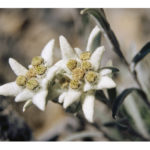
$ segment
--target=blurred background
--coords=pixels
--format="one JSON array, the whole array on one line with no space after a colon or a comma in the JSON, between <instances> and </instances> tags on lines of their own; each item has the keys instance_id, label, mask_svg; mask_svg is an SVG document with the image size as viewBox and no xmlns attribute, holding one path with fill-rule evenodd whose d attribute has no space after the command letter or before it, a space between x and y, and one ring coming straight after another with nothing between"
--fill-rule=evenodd
<instances>
[{"instance_id":1,"label":"blurred background","mask_svg":"<svg viewBox=\"0 0 150 150\"><path fill-rule=\"evenodd\" d=\"M80 15L81 9L0 9L0 85L15 80L15 76L8 63L8 59L11 57L17 60L26 67L30 64L32 57L40 55L42 49L47 42L52 38L56 39L55 48L55 58L56 62L60 58L59 47L59 36L63 35L66 37L73 47L79 47L83 50L85 49L89 34L95 25L96 25L94 21L86 15ZM57 104L50 102L48 104L45 111L43 112L38 109L33 105L23 113L22 111L23 103L15 103L14 98L0 96L0 141L7 140L42 140L51 141L72 140L93 141L91 140L100 141L106 141L113 140L112 136L117 140L136 140L136 136L132 139L127 137L123 137L115 127L108 130L106 127L102 127L105 133L109 133L110 137L101 132L97 135L97 130L89 124L85 124L82 120L77 118L71 114L67 113ZM150 9L104 9L107 18L110 24L112 29L116 35L124 55L129 63L132 58L150 38ZM133 86L137 87L127 70L123 65L121 61L111 49L108 40L103 39L102 44L104 44L106 48L105 56L103 62L104 63L110 59L112 59L114 66L118 67L121 71L114 78L118 85L118 93L127 87ZM146 93L149 95L150 86L149 84L150 78L149 70L150 62L147 56L142 63L137 66L139 80L140 80ZM109 121L113 121L111 111L102 103L96 102L94 118L100 125ZM146 133L150 130L149 119L147 125L140 125L136 116L132 116L131 108L128 113L134 118L133 121L138 132L144 136L150 136ZM129 108L130 101L134 97L128 97L125 105ZM136 103L140 103L137 97L135 97ZM78 135L78 133L83 133L83 137ZM91 134L92 136L84 136L84 134ZM146 132L144 129L147 126ZM143 118L140 114L141 120Z\"/></svg>"}]
</instances>

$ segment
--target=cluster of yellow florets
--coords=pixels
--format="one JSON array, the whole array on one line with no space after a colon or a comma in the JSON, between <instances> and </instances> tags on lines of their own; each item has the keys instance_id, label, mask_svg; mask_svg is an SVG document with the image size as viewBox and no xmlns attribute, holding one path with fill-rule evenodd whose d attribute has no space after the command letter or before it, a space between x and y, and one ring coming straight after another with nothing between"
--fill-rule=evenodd
<instances>
[{"instance_id":1,"label":"cluster of yellow florets","mask_svg":"<svg viewBox=\"0 0 150 150\"><path fill-rule=\"evenodd\" d=\"M71 71L76 68L77 64L77 61L73 59L70 59L67 64L67 66Z\"/></svg>"},{"instance_id":2,"label":"cluster of yellow florets","mask_svg":"<svg viewBox=\"0 0 150 150\"><path fill-rule=\"evenodd\" d=\"M87 70L91 69L92 66L90 62L88 61L82 61L81 66L84 70L89 71Z\"/></svg>"},{"instance_id":3,"label":"cluster of yellow florets","mask_svg":"<svg viewBox=\"0 0 150 150\"><path fill-rule=\"evenodd\" d=\"M79 67L75 68L72 72L72 76L74 80L79 81L77 80L82 80L84 76L85 72L85 70L83 68Z\"/></svg>"},{"instance_id":4,"label":"cluster of yellow florets","mask_svg":"<svg viewBox=\"0 0 150 150\"><path fill-rule=\"evenodd\" d=\"M44 59L42 57L38 56L37 56L33 58L31 64L32 64L32 68L29 69L25 76L21 75L17 77L16 81L17 85L21 86L25 86L27 89L32 90L33 90L39 86L39 84L36 78L38 74L39 75L43 75L46 71L47 69L44 65Z\"/></svg>"},{"instance_id":5,"label":"cluster of yellow florets","mask_svg":"<svg viewBox=\"0 0 150 150\"><path fill-rule=\"evenodd\" d=\"M82 54L81 52L80 58L82 61L87 60L89 60L91 55L91 53L89 52L83 52Z\"/></svg>"},{"instance_id":6,"label":"cluster of yellow florets","mask_svg":"<svg viewBox=\"0 0 150 150\"><path fill-rule=\"evenodd\" d=\"M96 80L97 76L95 72L94 71L90 71L86 73L88 74L85 75L85 77L87 81L92 83L93 82Z\"/></svg>"},{"instance_id":7,"label":"cluster of yellow florets","mask_svg":"<svg viewBox=\"0 0 150 150\"><path fill-rule=\"evenodd\" d=\"M21 75L17 77L16 82L19 86L24 86L26 84L27 80L28 79L24 76Z\"/></svg>"},{"instance_id":8,"label":"cluster of yellow florets","mask_svg":"<svg viewBox=\"0 0 150 150\"><path fill-rule=\"evenodd\" d=\"M86 80L91 83L95 81L97 77L97 76L96 72L92 71L92 66L89 60L91 56L91 53L89 52L82 52L80 56L81 64L78 64L76 60L72 59L69 60L66 65L67 65L68 69L70 69L70 70L72 73L72 79L69 84L69 86L73 89L78 89L80 86L80 84L83 80L85 76L85 78Z\"/></svg>"},{"instance_id":9,"label":"cluster of yellow florets","mask_svg":"<svg viewBox=\"0 0 150 150\"><path fill-rule=\"evenodd\" d=\"M72 89L78 89L80 85L79 81L72 79L74 80L71 80L70 84L69 84Z\"/></svg>"}]
</instances>

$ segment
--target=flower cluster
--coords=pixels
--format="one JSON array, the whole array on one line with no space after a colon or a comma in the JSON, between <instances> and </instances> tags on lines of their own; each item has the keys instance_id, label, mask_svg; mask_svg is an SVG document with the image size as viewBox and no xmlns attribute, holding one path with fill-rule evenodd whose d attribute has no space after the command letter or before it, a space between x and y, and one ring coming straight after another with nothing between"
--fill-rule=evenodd
<instances>
[{"instance_id":1,"label":"flower cluster","mask_svg":"<svg viewBox=\"0 0 150 150\"><path fill-rule=\"evenodd\" d=\"M31 65L29 65L27 69L15 60L11 58L9 59L9 63L12 69L17 76L16 81L0 86L0 95L9 96L16 96L15 101L18 102L22 101L26 101L26 102L23 108L23 112L29 106L33 103L41 110L45 110L45 107L48 100L58 99L58 103L62 103L65 109L71 105L75 102L79 101L82 105L82 109L85 117L89 122L93 122L94 108L95 94L96 90L100 90L109 88L113 88L116 86L115 82L111 79L110 74L113 72L109 69L101 69L101 59L103 54L105 50L104 46L97 47L96 49L93 49L93 44L96 37L100 32L99 28L96 26L92 31L89 37L87 45L86 51L83 51L78 48L72 48L66 38L60 35L60 50L63 58L54 64L53 58L54 44L54 40L52 40L46 45L42 51L41 56L37 56L32 59Z\"/></svg>"},{"instance_id":2,"label":"flower cluster","mask_svg":"<svg viewBox=\"0 0 150 150\"><path fill-rule=\"evenodd\" d=\"M23 108L23 111L25 111L26 107L27 107L33 103L34 104L40 109L43 110L45 109L46 99L48 92L48 86L50 79L49 77L48 79L48 75L50 71L50 68L53 64L53 56L54 44L54 40L51 40L44 48L42 51L41 56L37 56L32 59L31 65L29 65L28 69L27 69L15 60L11 58L10 57L9 62L10 66L14 72L17 76L16 81L0 86L0 95L9 96L16 96L15 101L18 102L26 101L26 102Z\"/></svg>"}]
</instances>

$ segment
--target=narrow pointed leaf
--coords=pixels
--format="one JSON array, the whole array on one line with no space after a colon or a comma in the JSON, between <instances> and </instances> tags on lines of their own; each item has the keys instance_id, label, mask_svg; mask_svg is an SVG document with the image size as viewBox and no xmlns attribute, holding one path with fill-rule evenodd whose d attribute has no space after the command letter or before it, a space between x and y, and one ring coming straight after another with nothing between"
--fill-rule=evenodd
<instances>
[{"instance_id":1,"label":"narrow pointed leaf","mask_svg":"<svg viewBox=\"0 0 150 150\"><path fill-rule=\"evenodd\" d=\"M116 98L117 94L116 88L111 88L113 89L109 89L107 90L109 98L110 103L112 104Z\"/></svg>"},{"instance_id":2,"label":"narrow pointed leaf","mask_svg":"<svg viewBox=\"0 0 150 150\"><path fill-rule=\"evenodd\" d=\"M118 112L121 105L127 96L133 92L134 91L136 91L139 95L141 98L150 109L150 103L148 99L147 98L146 94L141 89L135 88L127 88L129 89L125 89L115 100L113 104L112 111L112 115L114 119L115 117Z\"/></svg>"},{"instance_id":3,"label":"narrow pointed leaf","mask_svg":"<svg viewBox=\"0 0 150 150\"><path fill-rule=\"evenodd\" d=\"M98 100L106 104L110 103L109 102L109 101L102 90L97 90L99 91L96 91L95 95L97 100Z\"/></svg>"},{"instance_id":4,"label":"narrow pointed leaf","mask_svg":"<svg viewBox=\"0 0 150 150\"><path fill-rule=\"evenodd\" d=\"M71 105L68 107L67 107L65 111L71 113L76 113L81 110L82 106L81 108L82 105L80 101L77 101L75 102Z\"/></svg>"},{"instance_id":5,"label":"narrow pointed leaf","mask_svg":"<svg viewBox=\"0 0 150 150\"><path fill-rule=\"evenodd\" d=\"M118 122L108 122L103 124L103 126L108 127L112 127L112 128L116 127L122 130L124 130L128 129L128 126L122 123L121 124L118 120Z\"/></svg>"},{"instance_id":6,"label":"narrow pointed leaf","mask_svg":"<svg viewBox=\"0 0 150 150\"><path fill-rule=\"evenodd\" d=\"M132 70L134 70L134 68L141 60L145 58L145 56L147 56L150 52L150 42L146 43L148 44L145 44L143 48L136 54L132 60L132 66L133 66Z\"/></svg>"}]
</instances>

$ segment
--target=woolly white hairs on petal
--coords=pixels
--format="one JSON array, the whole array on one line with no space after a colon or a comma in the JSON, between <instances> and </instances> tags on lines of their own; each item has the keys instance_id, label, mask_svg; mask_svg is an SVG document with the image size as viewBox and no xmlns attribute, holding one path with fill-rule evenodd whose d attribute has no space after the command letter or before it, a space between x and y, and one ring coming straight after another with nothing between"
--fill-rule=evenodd
<instances>
[{"instance_id":1,"label":"woolly white hairs on petal","mask_svg":"<svg viewBox=\"0 0 150 150\"><path fill-rule=\"evenodd\" d=\"M46 100L47 95L48 91L46 90L42 90L40 91L35 95L34 95L32 100L33 104L35 104L40 110L44 111L45 110Z\"/></svg>"},{"instance_id":2,"label":"woolly white hairs on petal","mask_svg":"<svg viewBox=\"0 0 150 150\"><path fill-rule=\"evenodd\" d=\"M86 51L91 51L91 52L95 49L92 49L93 45L93 43L96 37L100 34L100 30L98 26L96 26L91 32L89 38L88 39Z\"/></svg>"},{"instance_id":3,"label":"woolly white hairs on petal","mask_svg":"<svg viewBox=\"0 0 150 150\"><path fill-rule=\"evenodd\" d=\"M15 83L17 82L12 82L5 84L1 86L0 87L0 95L7 96L15 96L19 94L22 90L22 88Z\"/></svg>"},{"instance_id":4,"label":"woolly white hairs on petal","mask_svg":"<svg viewBox=\"0 0 150 150\"><path fill-rule=\"evenodd\" d=\"M54 60L54 48L55 40L53 39L49 41L43 49L41 55L43 59L44 59L47 66L51 66L53 64Z\"/></svg>"},{"instance_id":5,"label":"woolly white hairs on petal","mask_svg":"<svg viewBox=\"0 0 150 150\"><path fill-rule=\"evenodd\" d=\"M96 88L98 91L98 89L102 89L109 88L107 89L112 88L116 87L116 83L110 78L107 76L102 76L104 77L100 77L102 78L100 79Z\"/></svg>"},{"instance_id":6,"label":"woolly white hairs on petal","mask_svg":"<svg viewBox=\"0 0 150 150\"><path fill-rule=\"evenodd\" d=\"M62 93L59 97L58 100L59 103L63 103L64 101L65 95L66 97L67 92Z\"/></svg>"},{"instance_id":7,"label":"woolly white hairs on petal","mask_svg":"<svg viewBox=\"0 0 150 150\"><path fill-rule=\"evenodd\" d=\"M101 64L101 59L103 54L105 50L104 46L100 46L102 47L99 47L93 52L91 56L90 61L92 65L92 66L96 72L98 70Z\"/></svg>"},{"instance_id":8,"label":"woolly white hairs on petal","mask_svg":"<svg viewBox=\"0 0 150 150\"><path fill-rule=\"evenodd\" d=\"M16 96L15 101L16 102L20 102L25 101L32 98L34 94L31 90L25 89L23 91Z\"/></svg>"},{"instance_id":9,"label":"woolly white hairs on petal","mask_svg":"<svg viewBox=\"0 0 150 150\"><path fill-rule=\"evenodd\" d=\"M60 43L60 47L62 55L62 58L65 59L76 58L77 57L74 50L73 49L67 40L64 36L60 36L59 39Z\"/></svg>"},{"instance_id":10,"label":"woolly white hairs on petal","mask_svg":"<svg viewBox=\"0 0 150 150\"><path fill-rule=\"evenodd\" d=\"M13 58L9 58L9 64L12 69L17 76L21 75L25 75L27 73L27 69L14 59Z\"/></svg>"},{"instance_id":11,"label":"woolly white hairs on petal","mask_svg":"<svg viewBox=\"0 0 150 150\"><path fill-rule=\"evenodd\" d=\"M66 108L72 104L74 102L78 100L79 100L80 97L82 93L80 92L82 91L72 90L74 89L69 89L69 90L66 95L64 100L63 107Z\"/></svg>"},{"instance_id":12,"label":"woolly white hairs on petal","mask_svg":"<svg viewBox=\"0 0 150 150\"><path fill-rule=\"evenodd\" d=\"M102 69L100 72L101 76L109 75L107 76L111 77L112 70L108 69ZM113 65L112 60L109 60L106 64L107 67L112 67Z\"/></svg>"},{"instance_id":13,"label":"woolly white hairs on petal","mask_svg":"<svg viewBox=\"0 0 150 150\"><path fill-rule=\"evenodd\" d=\"M61 70L61 66L62 66L64 62L62 61L60 61L58 62L50 68L48 69L46 77L47 80L51 81L56 74L57 72Z\"/></svg>"},{"instance_id":14,"label":"woolly white hairs on petal","mask_svg":"<svg viewBox=\"0 0 150 150\"><path fill-rule=\"evenodd\" d=\"M85 99L84 100L82 105L82 109L86 119L90 122L93 122L94 106L94 102L95 100L94 95L86 95Z\"/></svg>"},{"instance_id":15,"label":"woolly white hairs on petal","mask_svg":"<svg viewBox=\"0 0 150 150\"><path fill-rule=\"evenodd\" d=\"M93 89L95 87L93 87L91 83L90 85L90 83L86 81L85 85L84 83L83 91L86 92Z\"/></svg>"},{"instance_id":16,"label":"woolly white hairs on petal","mask_svg":"<svg viewBox=\"0 0 150 150\"><path fill-rule=\"evenodd\" d=\"M113 72L109 69L103 69L100 71L100 75L103 76L111 74Z\"/></svg>"},{"instance_id":17,"label":"woolly white hairs on petal","mask_svg":"<svg viewBox=\"0 0 150 150\"><path fill-rule=\"evenodd\" d=\"M79 58L80 55L83 51L79 48L74 48L75 51Z\"/></svg>"}]
</instances>

